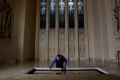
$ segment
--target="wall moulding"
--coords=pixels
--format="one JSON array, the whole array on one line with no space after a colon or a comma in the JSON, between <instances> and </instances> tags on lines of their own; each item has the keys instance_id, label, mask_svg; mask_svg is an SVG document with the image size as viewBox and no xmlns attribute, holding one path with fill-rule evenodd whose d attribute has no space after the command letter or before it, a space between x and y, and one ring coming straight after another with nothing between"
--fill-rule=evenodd
<instances>
[{"instance_id":1,"label":"wall moulding","mask_svg":"<svg viewBox=\"0 0 120 80\"><path fill-rule=\"evenodd\" d=\"M13 3L14 0L0 0L0 38L10 38L11 36L13 24L13 5L12 7Z\"/></svg>"},{"instance_id":2,"label":"wall moulding","mask_svg":"<svg viewBox=\"0 0 120 80\"><path fill-rule=\"evenodd\" d=\"M113 8L114 16L114 29L115 39L120 40L120 0L114 0L114 10Z\"/></svg>"}]
</instances>

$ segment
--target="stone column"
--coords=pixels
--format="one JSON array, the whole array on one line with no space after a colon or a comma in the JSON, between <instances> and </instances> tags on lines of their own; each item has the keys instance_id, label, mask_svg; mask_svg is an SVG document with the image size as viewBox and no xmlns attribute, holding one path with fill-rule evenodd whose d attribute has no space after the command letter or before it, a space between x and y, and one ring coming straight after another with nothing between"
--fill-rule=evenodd
<instances>
[{"instance_id":1,"label":"stone column","mask_svg":"<svg viewBox=\"0 0 120 80\"><path fill-rule=\"evenodd\" d=\"M68 40L69 42L69 37L68 32L69 34L69 29L68 18L69 20L68 11L68 0L65 0L65 55L68 59L68 62L70 60L69 57L69 43Z\"/></svg>"},{"instance_id":2,"label":"stone column","mask_svg":"<svg viewBox=\"0 0 120 80\"><path fill-rule=\"evenodd\" d=\"M78 60L78 64L80 60L79 48L79 44L78 31L78 16L77 11L78 13L77 8L77 0L74 0L74 9L75 9L74 13L75 25L75 55L79 57L77 57Z\"/></svg>"},{"instance_id":3,"label":"stone column","mask_svg":"<svg viewBox=\"0 0 120 80\"><path fill-rule=\"evenodd\" d=\"M85 15L84 18L85 24L84 22L85 26L85 32L87 36L86 38L88 39L88 46L86 46L85 45L85 49L87 47L89 56L89 62L90 64L94 64L95 58L95 47L94 42L95 44L95 39L94 34L95 36L94 31L94 17L93 13L94 15L93 4L94 4L93 0L85 0L84 4L85 2L84 6L85 4L84 8L85 6L84 11L85 11L84 14ZM87 32L86 30L87 28Z\"/></svg>"},{"instance_id":4,"label":"stone column","mask_svg":"<svg viewBox=\"0 0 120 80\"><path fill-rule=\"evenodd\" d=\"M91 11L93 10L89 8L91 8L91 5L88 7L88 4L90 4L93 2L90 0L84 0L83 3L84 7L83 11L84 9L84 45L85 45L84 49L86 56L86 61L88 65L90 61L89 47L89 39L88 41L89 37L88 28L89 24L88 26L89 23L88 20L88 16L90 15L91 16L91 14L90 14L89 15L88 9ZM91 18L91 19L92 19L93 18ZM92 20L91 21L92 23ZM90 46L91 46L91 45L90 44Z\"/></svg>"},{"instance_id":5,"label":"stone column","mask_svg":"<svg viewBox=\"0 0 120 80\"><path fill-rule=\"evenodd\" d=\"M40 2L42 1L38 0L35 2L37 2L36 5L37 3L36 16L36 26L35 39L35 60L36 62L40 61L39 57L40 57L39 44L39 35L40 27L39 29L40 25L40 9L39 5L40 7Z\"/></svg>"},{"instance_id":6,"label":"stone column","mask_svg":"<svg viewBox=\"0 0 120 80\"><path fill-rule=\"evenodd\" d=\"M50 19L50 1L48 0L46 2L46 47L47 59L47 63L49 63L49 31Z\"/></svg>"},{"instance_id":7,"label":"stone column","mask_svg":"<svg viewBox=\"0 0 120 80\"><path fill-rule=\"evenodd\" d=\"M55 10L56 10L55 16L56 14L55 18L55 22L56 20L55 25L55 44L56 42L55 47L55 53L56 55L59 51L59 20L58 13L59 15L58 10L59 6L58 8L59 4L59 0L55 0L56 2L56 6L55 4L56 8Z\"/></svg>"}]
</instances>

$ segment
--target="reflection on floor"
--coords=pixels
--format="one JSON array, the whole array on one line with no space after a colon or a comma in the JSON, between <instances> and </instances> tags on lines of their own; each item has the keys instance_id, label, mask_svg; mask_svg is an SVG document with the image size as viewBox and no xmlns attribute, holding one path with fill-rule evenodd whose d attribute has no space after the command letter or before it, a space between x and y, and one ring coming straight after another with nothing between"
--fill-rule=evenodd
<instances>
[{"instance_id":1,"label":"reflection on floor","mask_svg":"<svg viewBox=\"0 0 120 80\"><path fill-rule=\"evenodd\" d=\"M46 63L45 65L40 62L41 63L35 63L31 62L31 63L20 64L12 65L0 66L0 80L91 80L89 79L94 80L120 80L120 65L117 63L106 63L102 64L97 62L93 64L94 63L88 63L90 64L86 63L87 64L83 63L85 64L82 63L78 65L80 66L75 66L72 62L70 65L69 63L68 67L72 67L72 64L73 64L73 67L94 67L98 67L110 73L109 75L105 75L97 74L93 72L93 73L88 72L80 73L75 73L59 74L59 75L55 73L51 74L25 74L26 73L35 66L40 67L48 67L48 66Z\"/></svg>"}]
</instances>

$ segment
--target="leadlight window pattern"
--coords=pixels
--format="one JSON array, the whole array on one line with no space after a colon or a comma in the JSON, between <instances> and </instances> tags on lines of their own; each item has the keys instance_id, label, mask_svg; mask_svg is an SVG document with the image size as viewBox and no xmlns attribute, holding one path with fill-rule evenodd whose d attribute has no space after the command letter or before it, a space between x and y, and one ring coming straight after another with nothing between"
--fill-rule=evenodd
<instances>
[{"instance_id":1,"label":"leadlight window pattern","mask_svg":"<svg viewBox=\"0 0 120 80\"><path fill-rule=\"evenodd\" d=\"M83 6L83 0L77 0L78 2L77 1L78 14L78 27L80 28L84 28L84 19Z\"/></svg>"},{"instance_id":2,"label":"leadlight window pattern","mask_svg":"<svg viewBox=\"0 0 120 80\"><path fill-rule=\"evenodd\" d=\"M65 28L65 0L59 0L59 27L61 28Z\"/></svg>"},{"instance_id":3,"label":"leadlight window pattern","mask_svg":"<svg viewBox=\"0 0 120 80\"><path fill-rule=\"evenodd\" d=\"M40 16L40 28L46 28L46 0L41 0L41 3L40 8L41 10L40 13L41 11Z\"/></svg>"},{"instance_id":4,"label":"leadlight window pattern","mask_svg":"<svg viewBox=\"0 0 120 80\"><path fill-rule=\"evenodd\" d=\"M68 0L69 2L68 3L69 15L69 28L74 28L74 0Z\"/></svg>"},{"instance_id":5,"label":"leadlight window pattern","mask_svg":"<svg viewBox=\"0 0 120 80\"><path fill-rule=\"evenodd\" d=\"M50 0L50 28L55 28L55 0Z\"/></svg>"},{"instance_id":6,"label":"leadlight window pattern","mask_svg":"<svg viewBox=\"0 0 120 80\"><path fill-rule=\"evenodd\" d=\"M65 28L65 0L57 0L59 1L59 5L58 10L59 10L58 13L59 17L58 15L59 19L58 17L59 21L59 27L61 28ZM83 4L83 0L77 0L77 4L78 16L77 14L78 18L78 27L80 28L84 28L84 17ZM74 28L75 24L74 19L74 6L75 8L74 4L74 0L68 0L68 15L69 21L68 19L69 23L68 21L69 27L70 28ZM40 9L40 28L46 28L46 1L48 0L41 0ZM55 21L56 17L55 19L56 15L55 14L56 8L55 4L56 0L50 0L50 8L49 6L50 10L50 21L49 19L50 23L50 28L55 28L56 20Z\"/></svg>"}]
</instances>

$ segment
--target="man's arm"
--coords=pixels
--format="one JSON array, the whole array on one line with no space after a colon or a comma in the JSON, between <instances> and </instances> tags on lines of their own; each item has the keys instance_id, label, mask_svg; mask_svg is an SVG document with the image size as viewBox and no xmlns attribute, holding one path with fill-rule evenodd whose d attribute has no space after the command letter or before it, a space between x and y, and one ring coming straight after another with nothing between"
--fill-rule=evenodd
<instances>
[{"instance_id":1,"label":"man's arm","mask_svg":"<svg viewBox=\"0 0 120 80\"><path fill-rule=\"evenodd\" d=\"M67 60L64 56L64 60L63 67L65 70L67 65Z\"/></svg>"},{"instance_id":2,"label":"man's arm","mask_svg":"<svg viewBox=\"0 0 120 80\"><path fill-rule=\"evenodd\" d=\"M50 71L52 67L56 62L56 56L50 65Z\"/></svg>"},{"instance_id":3,"label":"man's arm","mask_svg":"<svg viewBox=\"0 0 120 80\"><path fill-rule=\"evenodd\" d=\"M67 59L65 58L63 65L63 69L62 69L64 73L65 75L66 73L66 69L67 63Z\"/></svg>"}]
</instances>

